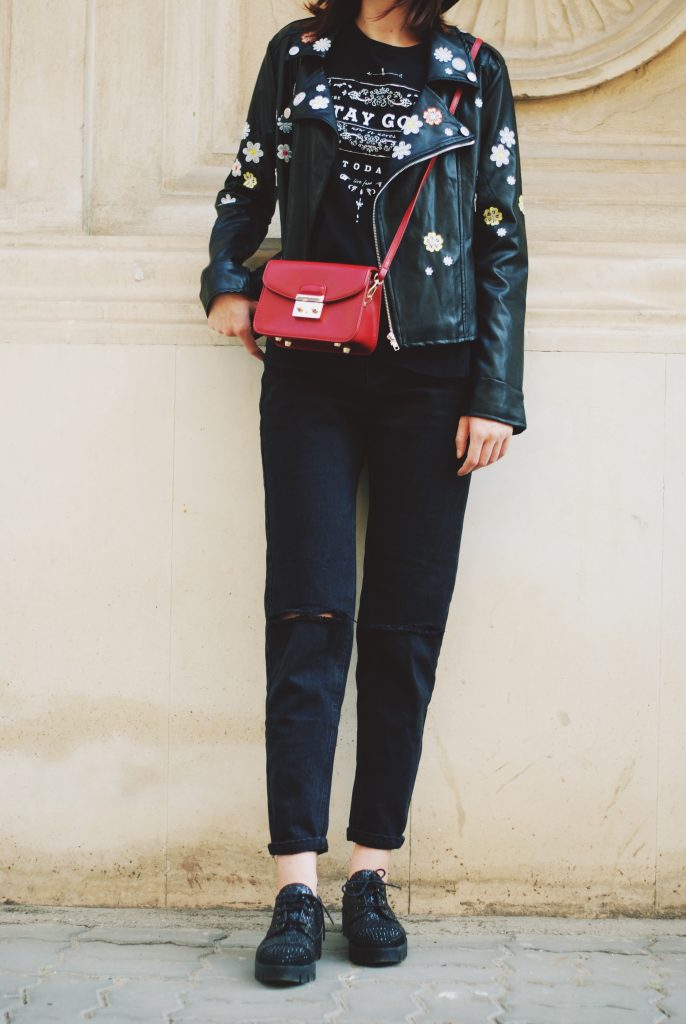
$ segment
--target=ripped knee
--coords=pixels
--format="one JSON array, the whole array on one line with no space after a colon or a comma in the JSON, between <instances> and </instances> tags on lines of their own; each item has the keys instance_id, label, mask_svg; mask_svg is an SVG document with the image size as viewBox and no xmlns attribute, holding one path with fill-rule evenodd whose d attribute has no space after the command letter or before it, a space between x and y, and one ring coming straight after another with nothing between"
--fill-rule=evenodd
<instances>
[{"instance_id":1,"label":"ripped knee","mask_svg":"<svg viewBox=\"0 0 686 1024\"><path fill-rule=\"evenodd\" d=\"M298 612L286 612L276 617L283 618L292 618L303 617L304 613ZM323 612L321 613L309 613L321 618L330 618L334 617L334 612Z\"/></svg>"},{"instance_id":2,"label":"ripped knee","mask_svg":"<svg viewBox=\"0 0 686 1024\"><path fill-rule=\"evenodd\" d=\"M318 620L318 621L335 619L342 620L346 620L350 617L344 612L340 611L321 611L310 609L297 609L276 613L271 616L272 621L280 621L297 619Z\"/></svg>"}]
</instances>

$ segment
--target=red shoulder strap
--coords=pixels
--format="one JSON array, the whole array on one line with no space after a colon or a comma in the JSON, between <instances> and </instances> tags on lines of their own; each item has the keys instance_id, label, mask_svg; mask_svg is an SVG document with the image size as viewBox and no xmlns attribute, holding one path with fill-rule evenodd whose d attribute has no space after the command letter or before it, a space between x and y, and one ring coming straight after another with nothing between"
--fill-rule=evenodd
<instances>
[{"instance_id":1,"label":"red shoulder strap","mask_svg":"<svg viewBox=\"0 0 686 1024\"><path fill-rule=\"evenodd\" d=\"M399 226L379 271L378 278L381 283L388 272L390 266L404 235L421 190L437 159L438 153L430 161L414 196ZM450 112L454 114L462 94L462 87L458 87L455 92L450 105ZM474 61L483 41L481 38L476 38L471 50L471 56Z\"/></svg>"}]
</instances>

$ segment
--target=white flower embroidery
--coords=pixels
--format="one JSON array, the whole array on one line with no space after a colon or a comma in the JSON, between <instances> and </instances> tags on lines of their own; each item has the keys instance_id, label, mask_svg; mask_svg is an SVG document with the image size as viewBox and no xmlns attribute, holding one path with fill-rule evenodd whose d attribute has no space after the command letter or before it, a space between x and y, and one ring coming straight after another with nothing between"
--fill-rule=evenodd
<instances>
[{"instance_id":1,"label":"white flower embroidery","mask_svg":"<svg viewBox=\"0 0 686 1024\"><path fill-rule=\"evenodd\" d=\"M480 108L483 106L483 101L481 97L476 97L475 101L475 105Z\"/></svg>"},{"instance_id":2,"label":"white flower embroidery","mask_svg":"<svg viewBox=\"0 0 686 1024\"><path fill-rule=\"evenodd\" d=\"M314 109L323 109L327 108L330 102L328 98L318 95L313 98L309 101L309 105Z\"/></svg>"},{"instance_id":3,"label":"white flower embroidery","mask_svg":"<svg viewBox=\"0 0 686 1024\"><path fill-rule=\"evenodd\" d=\"M510 151L502 143L497 145L492 146L492 150L490 159L495 162L497 167L500 167L509 163Z\"/></svg>"},{"instance_id":4,"label":"white flower embroidery","mask_svg":"<svg viewBox=\"0 0 686 1024\"><path fill-rule=\"evenodd\" d=\"M507 229L503 227L499 227L497 231L497 235L502 237L507 235Z\"/></svg>"},{"instance_id":5,"label":"white flower embroidery","mask_svg":"<svg viewBox=\"0 0 686 1024\"><path fill-rule=\"evenodd\" d=\"M224 195L219 202L224 205L234 203L236 202L236 198L234 196Z\"/></svg>"},{"instance_id":6,"label":"white flower embroidery","mask_svg":"<svg viewBox=\"0 0 686 1024\"><path fill-rule=\"evenodd\" d=\"M458 70L465 70L466 66L466 62L462 58L458 57L452 60L452 67Z\"/></svg>"},{"instance_id":7,"label":"white flower embroidery","mask_svg":"<svg viewBox=\"0 0 686 1024\"><path fill-rule=\"evenodd\" d=\"M446 63L452 60L453 56L452 52L449 48L445 47L438 47L434 52L434 56L439 62Z\"/></svg>"},{"instance_id":8,"label":"white flower embroidery","mask_svg":"<svg viewBox=\"0 0 686 1024\"><path fill-rule=\"evenodd\" d=\"M516 180L515 176L511 175L509 175L506 180L509 185L513 186L516 184Z\"/></svg>"},{"instance_id":9,"label":"white flower embroidery","mask_svg":"<svg viewBox=\"0 0 686 1024\"><path fill-rule=\"evenodd\" d=\"M313 45L313 49L317 52L324 53L328 51L331 46L331 42L329 38L323 37L315 42Z\"/></svg>"},{"instance_id":10,"label":"white flower embroidery","mask_svg":"<svg viewBox=\"0 0 686 1024\"><path fill-rule=\"evenodd\" d=\"M418 134L423 125L421 120L415 113L411 117L406 118L402 129L404 135L414 134Z\"/></svg>"},{"instance_id":11,"label":"white flower embroidery","mask_svg":"<svg viewBox=\"0 0 686 1024\"><path fill-rule=\"evenodd\" d=\"M432 276L434 272L433 268L429 266L428 265L425 269L425 274L428 276Z\"/></svg>"},{"instance_id":12,"label":"white flower embroidery","mask_svg":"<svg viewBox=\"0 0 686 1024\"><path fill-rule=\"evenodd\" d=\"M325 85L320 83L316 86L316 90L317 92L321 92L325 91Z\"/></svg>"},{"instance_id":13,"label":"white flower embroidery","mask_svg":"<svg viewBox=\"0 0 686 1024\"><path fill-rule=\"evenodd\" d=\"M430 252L438 252L443 247L444 241L443 237L439 234L433 231L425 235L423 240L426 249Z\"/></svg>"},{"instance_id":14,"label":"white flower embroidery","mask_svg":"<svg viewBox=\"0 0 686 1024\"><path fill-rule=\"evenodd\" d=\"M449 267L453 265L454 261L453 257L449 256L451 255L447 255L443 257L443 262L445 266Z\"/></svg>"},{"instance_id":15,"label":"white flower embroidery","mask_svg":"<svg viewBox=\"0 0 686 1024\"><path fill-rule=\"evenodd\" d=\"M294 96L293 101L293 105L296 106L300 105L306 96L306 92L299 92Z\"/></svg>"},{"instance_id":16,"label":"white flower embroidery","mask_svg":"<svg viewBox=\"0 0 686 1024\"><path fill-rule=\"evenodd\" d=\"M505 127L499 131L499 136L502 144L508 147L512 147L515 143L515 134L509 127Z\"/></svg>"},{"instance_id":17,"label":"white flower embroidery","mask_svg":"<svg viewBox=\"0 0 686 1024\"><path fill-rule=\"evenodd\" d=\"M518 202L519 208L523 214L524 212L524 204L523 195L520 195L519 198Z\"/></svg>"},{"instance_id":18,"label":"white flower embroidery","mask_svg":"<svg viewBox=\"0 0 686 1024\"><path fill-rule=\"evenodd\" d=\"M243 182L246 188L254 188L257 184L257 179L255 175L250 172L246 172L243 176Z\"/></svg>"},{"instance_id":19,"label":"white flower embroidery","mask_svg":"<svg viewBox=\"0 0 686 1024\"><path fill-rule=\"evenodd\" d=\"M290 133L292 130L292 122L283 120L282 118L277 118L277 125L280 131L284 133Z\"/></svg>"},{"instance_id":20,"label":"white flower embroidery","mask_svg":"<svg viewBox=\"0 0 686 1024\"><path fill-rule=\"evenodd\" d=\"M452 69L450 68L446 68L445 70L445 74L448 75L452 75Z\"/></svg>"},{"instance_id":21,"label":"white flower embroidery","mask_svg":"<svg viewBox=\"0 0 686 1024\"><path fill-rule=\"evenodd\" d=\"M444 131L446 136L451 136L454 134L454 130L451 128L446 128Z\"/></svg>"},{"instance_id":22,"label":"white flower embroidery","mask_svg":"<svg viewBox=\"0 0 686 1024\"><path fill-rule=\"evenodd\" d=\"M277 148L277 154L278 158L284 160L285 162L289 162L291 158L291 150L289 144L280 144Z\"/></svg>"},{"instance_id":23,"label":"white flower embroidery","mask_svg":"<svg viewBox=\"0 0 686 1024\"><path fill-rule=\"evenodd\" d=\"M423 117L425 122L430 125L441 125L443 118L443 116L439 108L435 107L428 107L423 113Z\"/></svg>"},{"instance_id":24,"label":"white flower embroidery","mask_svg":"<svg viewBox=\"0 0 686 1024\"><path fill-rule=\"evenodd\" d=\"M231 170L231 174L236 177L240 176L242 172L242 167L240 161L236 159L233 164Z\"/></svg>"},{"instance_id":25,"label":"white flower embroidery","mask_svg":"<svg viewBox=\"0 0 686 1024\"><path fill-rule=\"evenodd\" d=\"M400 141L394 146L392 155L395 158L400 160L410 155L412 147L408 142Z\"/></svg>"},{"instance_id":26,"label":"white flower embroidery","mask_svg":"<svg viewBox=\"0 0 686 1024\"><path fill-rule=\"evenodd\" d=\"M299 53L299 47L294 45L294 46L290 47L288 51L290 55L295 55Z\"/></svg>"},{"instance_id":27,"label":"white flower embroidery","mask_svg":"<svg viewBox=\"0 0 686 1024\"><path fill-rule=\"evenodd\" d=\"M246 140L250 132L250 126L247 120L244 123L241 139Z\"/></svg>"},{"instance_id":28,"label":"white flower embroidery","mask_svg":"<svg viewBox=\"0 0 686 1024\"><path fill-rule=\"evenodd\" d=\"M260 143L248 141L242 151L245 156L246 162L253 162L258 163L261 158L264 154Z\"/></svg>"}]
</instances>

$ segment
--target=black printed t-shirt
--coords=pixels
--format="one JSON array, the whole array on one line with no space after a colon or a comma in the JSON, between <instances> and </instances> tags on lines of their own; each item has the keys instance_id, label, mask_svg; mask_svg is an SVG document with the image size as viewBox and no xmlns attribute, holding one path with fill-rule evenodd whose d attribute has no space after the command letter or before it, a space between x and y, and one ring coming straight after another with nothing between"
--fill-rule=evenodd
<instances>
[{"instance_id":1,"label":"black printed t-shirt","mask_svg":"<svg viewBox=\"0 0 686 1024\"><path fill-rule=\"evenodd\" d=\"M339 133L338 154L325 189L314 226L311 258L319 261L379 265L374 241L372 212L375 197L387 178L389 162L394 146L403 141L402 117L412 108L424 86L428 59L428 42L402 47L372 40L352 21L339 31L325 59L325 68ZM399 364L414 370L436 376L468 376L472 345L468 342L419 346L394 351L387 337L389 330L385 300L383 300L378 344L372 355L348 357ZM269 359L287 362L325 358L339 355L280 349L270 338L267 343Z\"/></svg>"}]
</instances>

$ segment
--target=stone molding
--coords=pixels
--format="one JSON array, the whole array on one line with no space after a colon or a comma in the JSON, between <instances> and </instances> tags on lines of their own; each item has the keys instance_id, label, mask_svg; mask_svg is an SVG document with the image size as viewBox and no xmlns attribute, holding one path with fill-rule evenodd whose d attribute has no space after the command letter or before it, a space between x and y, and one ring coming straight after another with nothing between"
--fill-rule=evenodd
<instances>
[{"instance_id":1,"label":"stone molding","mask_svg":"<svg viewBox=\"0 0 686 1024\"><path fill-rule=\"evenodd\" d=\"M462 0L452 17L460 27L478 34L503 52L506 57L516 96L541 97L570 93L600 84L640 66L660 53L686 31L686 6L682 0L546 0Z\"/></svg>"},{"instance_id":2,"label":"stone molding","mask_svg":"<svg viewBox=\"0 0 686 1024\"><path fill-rule=\"evenodd\" d=\"M0 343L36 343L204 345L240 344L210 330L198 297L200 271L206 260L206 240L194 237L50 236L6 236L0 243ZM680 285L686 277L686 251L683 246L642 243L639 254L632 243L559 243L538 241L530 245L531 270L527 314L527 348L533 350L686 353L686 293ZM266 246L249 262L260 263L275 250Z\"/></svg>"}]
</instances>

